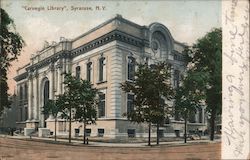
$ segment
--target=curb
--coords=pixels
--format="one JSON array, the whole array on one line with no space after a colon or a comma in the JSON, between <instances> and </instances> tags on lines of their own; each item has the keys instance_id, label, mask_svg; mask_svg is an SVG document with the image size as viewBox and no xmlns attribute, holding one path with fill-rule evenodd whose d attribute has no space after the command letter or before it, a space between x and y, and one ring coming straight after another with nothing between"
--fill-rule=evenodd
<instances>
[{"instance_id":1,"label":"curb","mask_svg":"<svg viewBox=\"0 0 250 160\"><path fill-rule=\"evenodd\" d=\"M68 143L67 141L63 141L59 139L55 142L54 140L50 139L46 139L34 137L30 139L29 137L24 137L26 136L21 137L21 136L18 137L16 136L0 135L0 137L5 138L21 140L26 141L30 141L46 143L52 144L67 145L73 146L88 147L107 147L112 148L116 147L121 148L152 148L171 147L175 147L188 146L195 145L206 144L221 143L221 141L193 141L186 143L182 143L184 142L179 143L179 141L176 143L169 143L163 142L158 145L158 146L154 144L150 146L144 143L145 144L137 143L124 143L127 145L120 145L116 143L111 143L95 142L91 144L91 142L87 145L82 143L81 141ZM100 144L95 144L95 143L99 143ZM109 145L105 145L105 144L109 144ZM110 145L110 144L112 144L114 145ZM120 144L122 144L121 142Z\"/></svg>"}]
</instances>

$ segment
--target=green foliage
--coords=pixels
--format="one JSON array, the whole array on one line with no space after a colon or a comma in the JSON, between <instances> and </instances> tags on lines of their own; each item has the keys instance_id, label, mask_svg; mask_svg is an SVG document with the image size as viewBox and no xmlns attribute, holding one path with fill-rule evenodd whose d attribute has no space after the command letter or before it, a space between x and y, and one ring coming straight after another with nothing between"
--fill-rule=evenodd
<instances>
[{"instance_id":1,"label":"green foliage","mask_svg":"<svg viewBox=\"0 0 250 160\"><path fill-rule=\"evenodd\" d=\"M62 105L61 103L60 105L61 100L61 96L58 96L60 97L56 100L48 100L48 101L43 107L42 113L45 115L52 115L53 117L57 117L57 116L61 109Z\"/></svg>"},{"instance_id":2,"label":"green foliage","mask_svg":"<svg viewBox=\"0 0 250 160\"><path fill-rule=\"evenodd\" d=\"M15 31L15 27L14 22L5 11L1 8L1 25L0 29L1 37L0 35L1 45L1 50L0 63L0 67L3 68L7 69L10 65L10 62L18 58L16 57L19 56L22 49L24 45L24 42L21 36L16 32Z\"/></svg>"},{"instance_id":3,"label":"green foliage","mask_svg":"<svg viewBox=\"0 0 250 160\"><path fill-rule=\"evenodd\" d=\"M188 72L193 74L188 74L188 77L192 79L196 85L194 86L195 90L205 95L203 99L207 107L206 110L210 115L210 119L211 121L210 125L211 129L211 135L210 139L213 140L214 138L214 133L215 121L217 114L221 114L222 108L222 32L221 28L215 28L210 32L200 39L191 47L186 50L188 54L187 58L189 61L188 68ZM197 75L196 78L191 78L195 75ZM196 97L196 94L192 95Z\"/></svg>"},{"instance_id":4,"label":"green foliage","mask_svg":"<svg viewBox=\"0 0 250 160\"><path fill-rule=\"evenodd\" d=\"M94 123L96 119L97 115L96 110L96 100L97 90L93 88L90 82L86 80L80 80L70 74L66 74L64 83L66 87L66 89L65 93L61 96L60 100L60 104L63 104L62 110L61 108L63 118L69 119L69 109L73 109L74 113L72 118L78 121L82 121Z\"/></svg>"},{"instance_id":5,"label":"green foliage","mask_svg":"<svg viewBox=\"0 0 250 160\"><path fill-rule=\"evenodd\" d=\"M139 64L135 76L136 77L134 82L127 81L121 84L121 88L126 92L131 92L135 95L134 104L134 110L126 114L130 121L140 123L144 122L151 123L162 123L168 112L169 107L167 103L162 98L169 100L173 99L174 92L171 86L170 77L170 66L165 63L157 63L159 64L149 66L146 64Z\"/></svg>"},{"instance_id":6,"label":"green foliage","mask_svg":"<svg viewBox=\"0 0 250 160\"><path fill-rule=\"evenodd\" d=\"M7 92L8 88L7 81L6 70L4 69L0 69L0 116L2 115L4 108L9 108L11 103L8 99L9 94L8 96Z\"/></svg>"},{"instance_id":7,"label":"green foliage","mask_svg":"<svg viewBox=\"0 0 250 160\"><path fill-rule=\"evenodd\" d=\"M205 95L203 91L196 88L201 88L201 86L204 86L208 77L208 75L202 72L197 72L187 71L187 73L184 78L183 76L182 84L178 89L177 87L175 98L175 104L174 111L182 115L183 118L187 118L194 115L195 114L197 109L203 105L204 105L204 101Z\"/></svg>"},{"instance_id":8,"label":"green foliage","mask_svg":"<svg viewBox=\"0 0 250 160\"><path fill-rule=\"evenodd\" d=\"M1 11L0 36L0 42L1 46L0 55L0 114L1 116L3 110L5 107L9 107L11 103L8 100L8 96L7 92L8 88L7 81L7 71L10 65L10 62L16 59L19 54L20 56L21 49L22 49L24 45L24 41L23 41L21 36L15 31L15 27L14 22L5 11L1 7Z\"/></svg>"},{"instance_id":9,"label":"green foliage","mask_svg":"<svg viewBox=\"0 0 250 160\"><path fill-rule=\"evenodd\" d=\"M191 47L188 52L188 54L190 62L189 61L190 66L189 70L195 74L199 74L201 76L206 76L206 79L201 78L194 79L194 80L198 85L196 86L199 91L205 93L206 97L204 98L207 105L207 110L210 114L214 108L219 115L221 113L222 95L222 39L222 30L217 28L215 28L210 32L205 35L205 36L198 40L196 44Z\"/></svg>"}]
</instances>

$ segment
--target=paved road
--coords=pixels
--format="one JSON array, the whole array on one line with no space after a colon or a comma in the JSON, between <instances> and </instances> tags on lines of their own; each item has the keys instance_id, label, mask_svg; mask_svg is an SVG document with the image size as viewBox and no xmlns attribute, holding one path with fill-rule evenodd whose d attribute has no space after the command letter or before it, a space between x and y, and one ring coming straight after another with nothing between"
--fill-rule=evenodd
<instances>
[{"instance_id":1,"label":"paved road","mask_svg":"<svg viewBox=\"0 0 250 160\"><path fill-rule=\"evenodd\" d=\"M178 159L187 160L220 159L220 143L215 143L195 144L184 146L175 146L163 145L159 147L138 147L134 148L120 147L112 147L84 146L79 144L77 145L53 144L49 143L34 141L14 139L0 137L0 160L75 160L79 159L84 160L149 160L158 159L156 160Z\"/></svg>"}]
</instances>

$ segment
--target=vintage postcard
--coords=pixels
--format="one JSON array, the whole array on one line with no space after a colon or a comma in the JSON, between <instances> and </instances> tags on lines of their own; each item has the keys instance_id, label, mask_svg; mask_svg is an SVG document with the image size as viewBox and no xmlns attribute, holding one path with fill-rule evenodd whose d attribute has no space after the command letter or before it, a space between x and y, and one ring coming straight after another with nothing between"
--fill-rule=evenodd
<instances>
[{"instance_id":1,"label":"vintage postcard","mask_svg":"<svg viewBox=\"0 0 250 160\"><path fill-rule=\"evenodd\" d=\"M129 159L181 159L185 160L222 159L250 159L250 133L249 120L250 116L249 99L249 0L180 0L176 1L172 0L116 0L1 0L1 55L0 63L1 67L0 78L1 82L0 117L0 160L15 159L19 160L26 159L38 160L51 159L65 160L76 159L100 160Z\"/></svg>"}]
</instances>

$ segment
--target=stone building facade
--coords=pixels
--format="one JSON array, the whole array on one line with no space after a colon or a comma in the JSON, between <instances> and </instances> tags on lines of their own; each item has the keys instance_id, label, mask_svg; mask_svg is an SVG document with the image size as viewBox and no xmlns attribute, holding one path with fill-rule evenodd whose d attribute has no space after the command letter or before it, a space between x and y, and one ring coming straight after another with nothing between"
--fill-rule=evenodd
<instances>
[{"instance_id":1,"label":"stone building facade","mask_svg":"<svg viewBox=\"0 0 250 160\"><path fill-rule=\"evenodd\" d=\"M174 40L167 27L159 23L153 23L148 26L142 26L125 19L119 15L107 21L87 32L71 40L61 38L59 42L50 45L46 43L43 50L39 51L31 57L30 63L17 71L18 75L14 78L17 82L17 91L20 95L24 89L27 95L27 104L21 105L27 109L28 117L25 122L26 134L38 128L48 128L54 132L54 118L50 116L45 116L40 112L44 104L48 99L55 99L57 95L64 93L64 87L63 83L64 79L63 73L71 73L83 79L87 79L102 93L99 97L101 102L98 107L98 119L95 125L87 125L87 132L90 136L121 137L128 136L128 133L134 136L146 136L148 131L145 124L133 124L128 121L126 117L122 116L130 107L133 96L122 91L119 85L123 82L132 80L131 72L135 66L135 62L152 64L159 61L166 61L171 64L173 69L172 80L174 87L178 87L180 74L185 71L184 49L185 45ZM162 136L174 135L174 130L183 130L183 121L170 118L171 123L167 124L161 128ZM199 111L194 119L194 123L190 123L190 127L197 128L204 130L206 126L204 110ZM68 123L64 120L59 118L57 135L64 135L68 134ZM72 127L72 133L83 134L83 125L78 122L73 122Z\"/></svg>"}]
</instances>

